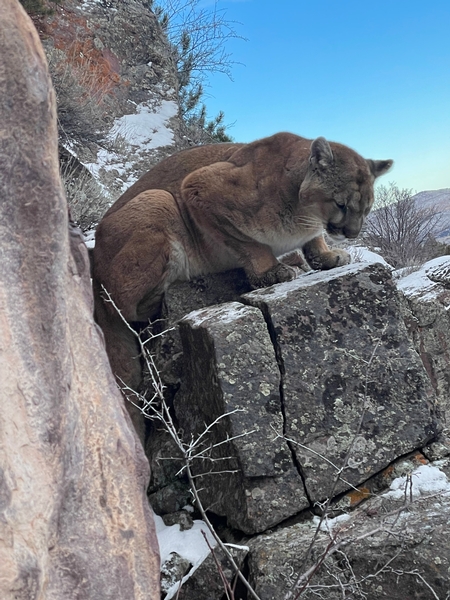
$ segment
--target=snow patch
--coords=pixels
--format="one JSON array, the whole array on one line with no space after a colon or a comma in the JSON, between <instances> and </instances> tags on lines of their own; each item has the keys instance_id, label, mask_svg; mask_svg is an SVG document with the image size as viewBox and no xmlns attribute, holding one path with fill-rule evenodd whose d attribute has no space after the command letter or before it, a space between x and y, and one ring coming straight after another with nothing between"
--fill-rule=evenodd
<instances>
[{"instance_id":1,"label":"snow patch","mask_svg":"<svg viewBox=\"0 0 450 600\"><path fill-rule=\"evenodd\" d=\"M450 483L445 473L436 466L430 465L421 465L408 476L404 476L394 479L390 486L390 490L383 495L383 497L398 500L403 499L406 495L409 499L411 496L415 499L423 495L428 495L437 494L450 497Z\"/></svg>"},{"instance_id":2,"label":"snow patch","mask_svg":"<svg viewBox=\"0 0 450 600\"><path fill-rule=\"evenodd\" d=\"M103 170L107 171L116 170L119 176L116 182L123 189L136 182L141 173L134 173L134 165L144 156L159 148L174 145L174 133L169 124L169 120L178 114L178 106L176 102L169 100L161 100L153 107L143 104L136 105L136 112L116 119L106 139L105 146L98 151L96 161L92 163L85 163L84 165L96 179L100 179L100 172ZM118 150L118 146L122 147Z\"/></svg>"},{"instance_id":3,"label":"snow patch","mask_svg":"<svg viewBox=\"0 0 450 600\"><path fill-rule=\"evenodd\" d=\"M157 112L145 105L137 105L137 113L126 115L116 120L110 134L112 136L116 135L121 132L125 132L130 141L130 145L137 146L145 150L153 149L173 144L174 140L174 132L167 126L169 119L177 115L178 111L178 106L175 101L162 100Z\"/></svg>"},{"instance_id":4,"label":"snow patch","mask_svg":"<svg viewBox=\"0 0 450 600\"><path fill-rule=\"evenodd\" d=\"M205 322L212 318L223 323L232 323L238 318L242 317L243 313L247 313L249 309L252 310L252 308L236 302L231 302L223 305L208 307L203 309L195 310L188 314L182 318L190 321L194 327L199 327L203 326Z\"/></svg>"},{"instance_id":5,"label":"snow patch","mask_svg":"<svg viewBox=\"0 0 450 600\"><path fill-rule=\"evenodd\" d=\"M442 286L438 283L432 281L427 275L430 271L442 266L446 266L450 267L450 260L449 256L441 256L426 263L419 270L404 277L399 279L397 283L398 289L408 296L415 296L420 295L422 300L431 300L436 298L437 294L442 290Z\"/></svg>"},{"instance_id":6,"label":"snow patch","mask_svg":"<svg viewBox=\"0 0 450 600\"><path fill-rule=\"evenodd\" d=\"M101 3L101 0L83 0L80 6L81 10L82 9L90 8L95 6L99 6L103 7ZM114 9L110 8L107 10L113 10L117 13L117 9Z\"/></svg>"},{"instance_id":7,"label":"snow patch","mask_svg":"<svg viewBox=\"0 0 450 600\"><path fill-rule=\"evenodd\" d=\"M334 528L339 526L350 519L350 514L343 514L331 519L325 518L320 525L320 530L326 532L332 532ZM319 526L320 521L320 517L314 515L313 519L313 523L315 527Z\"/></svg>"},{"instance_id":8,"label":"snow patch","mask_svg":"<svg viewBox=\"0 0 450 600\"><path fill-rule=\"evenodd\" d=\"M392 270L393 268L382 256L372 251L365 247L361 246L351 246L346 249L352 257L352 263L359 263L374 264L379 263Z\"/></svg>"},{"instance_id":9,"label":"snow patch","mask_svg":"<svg viewBox=\"0 0 450 600\"><path fill-rule=\"evenodd\" d=\"M229 543L225 543L224 545L229 548L250 552L250 550L249 546L244 545L240 545Z\"/></svg>"},{"instance_id":10,"label":"snow patch","mask_svg":"<svg viewBox=\"0 0 450 600\"><path fill-rule=\"evenodd\" d=\"M245 294L246 297L257 300L268 295L273 299L284 299L293 291L312 286L318 283L335 279L343 276L357 273L364 268L364 264L352 264L340 267L325 271L311 271L301 275L296 279L258 290Z\"/></svg>"},{"instance_id":11,"label":"snow patch","mask_svg":"<svg viewBox=\"0 0 450 600\"><path fill-rule=\"evenodd\" d=\"M204 532L207 538L209 544L213 549L216 545L216 542L209 530L205 522L200 520L194 520L192 529L181 531L180 526L176 524L170 526L166 526L162 518L158 515L154 515L155 522L160 551L161 565L169 558L170 554L175 553L187 560L191 563L192 567L188 573L182 578L182 584L190 577L211 552L205 540L203 533ZM180 586L179 580L168 590L165 600L169 600L175 596Z\"/></svg>"},{"instance_id":12,"label":"snow patch","mask_svg":"<svg viewBox=\"0 0 450 600\"><path fill-rule=\"evenodd\" d=\"M85 244L88 249L93 249L95 246L95 230L89 230L83 234Z\"/></svg>"}]
</instances>

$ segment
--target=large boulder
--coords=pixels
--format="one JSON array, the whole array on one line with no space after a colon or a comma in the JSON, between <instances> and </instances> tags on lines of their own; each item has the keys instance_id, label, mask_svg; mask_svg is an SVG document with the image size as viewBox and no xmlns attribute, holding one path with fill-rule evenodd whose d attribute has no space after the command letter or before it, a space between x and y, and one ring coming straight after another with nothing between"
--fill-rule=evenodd
<instances>
[{"instance_id":1,"label":"large boulder","mask_svg":"<svg viewBox=\"0 0 450 600\"><path fill-rule=\"evenodd\" d=\"M226 516L230 525L248 533L262 532L307 507L360 484L390 464L394 459L428 443L439 433L436 396L425 369L408 335L403 319L403 300L386 268L379 264L346 266L326 274L312 273L287 283L245 294L242 299L247 305L230 303L189 313L180 323L184 362L182 386L175 399L175 412L186 437L197 436L210 424L218 421L204 441L211 447L194 465L197 475L204 474L200 485L205 502L213 511Z\"/></svg>"},{"instance_id":2,"label":"large boulder","mask_svg":"<svg viewBox=\"0 0 450 600\"><path fill-rule=\"evenodd\" d=\"M312 502L322 501L331 494L330 482L337 479L333 495L358 484L385 467L396 458L422 446L435 437L438 430L436 415L436 398L424 367L409 338L402 317L402 300L388 269L378 264L368 266L352 265L325 274L312 273L287 284L247 294L244 299L264 312L280 364L285 432L302 472L309 497Z\"/></svg>"},{"instance_id":3,"label":"large boulder","mask_svg":"<svg viewBox=\"0 0 450 600\"><path fill-rule=\"evenodd\" d=\"M207 436L199 459L194 460L193 467L198 476L204 502L216 513L227 516L229 524L248 533L262 531L307 507L308 503L302 480L293 461L290 450L283 438L283 414L281 405L279 372L273 347L263 316L258 309L237 303L230 303L190 313L180 324L185 360L183 387L175 399L175 410L185 435L199 437L206 427L216 422Z\"/></svg>"},{"instance_id":4,"label":"large boulder","mask_svg":"<svg viewBox=\"0 0 450 600\"><path fill-rule=\"evenodd\" d=\"M2 392L2 411L0 433L0 597L4 600L33 599L62 600L75 597L80 600L159 599L159 555L152 514L144 494L149 476L148 465L130 422L110 370L99 330L93 321L87 252L75 228L69 233L66 201L61 186L58 167L55 101L43 51L32 23L17 0L2 0L0 11L0 135L0 238L2 262L0 277L0 377Z\"/></svg>"}]
</instances>

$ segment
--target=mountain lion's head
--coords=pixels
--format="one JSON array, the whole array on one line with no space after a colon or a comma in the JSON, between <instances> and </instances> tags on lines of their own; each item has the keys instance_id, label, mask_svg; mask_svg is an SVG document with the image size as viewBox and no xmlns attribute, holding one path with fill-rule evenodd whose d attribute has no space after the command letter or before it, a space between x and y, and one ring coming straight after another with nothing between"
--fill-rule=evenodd
<instances>
[{"instance_id":1,"label":"mountain lion's head","mask_svg":"<svg viewBox=\"0 0 450 600\"><path fill-rule=\"evenodd\" d=\"M332 238L339 240L346 238L353 239L357 237L360 232L365 219L371 209L374 200L373 183L376 178L388 171L393 164L393 160L367 160L362 157L347 147L337 143L330 143L322 136L312 142L307 173L301 185L299 194L301 202L311 216L321 221L323 227Z\"/></svg>"}]
</instances>

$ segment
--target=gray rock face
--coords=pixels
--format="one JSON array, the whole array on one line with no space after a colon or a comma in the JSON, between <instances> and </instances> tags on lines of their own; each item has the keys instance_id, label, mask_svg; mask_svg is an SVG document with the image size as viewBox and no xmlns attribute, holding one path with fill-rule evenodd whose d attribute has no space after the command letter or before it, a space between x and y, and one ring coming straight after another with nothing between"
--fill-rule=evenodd
<instances>
[{"instance_id":1,"label":"gray rock face","mask_svg":"<svg viewBox=\"0 0 450 600\"><path fill-rule=\"evenodd\" d=\"M204 307L188 314L170 336L178 357L171 381L181 381L181 390L175 397L174 408L186 440L201 433L209 423L219 420L205 441L203 462L197 461L194 472L207 474L197 480L206 507L226 517L229 525L251 535L246 566L250 580L262 600L287 597L297 578L306 573L302 597L336 599L345 595L370 599L444 598L448 587L448 481L437 478L428 489L421 486L418 465L450 453L447 433L450 391L448 258L443 257L424 266L423 270L394 283L389 270L378 264L356 264L326 273L309 273L292 282L249 293L235 272L173 287L167 298L172 322L196 305ZM317 534L309 511L333 495L331 514L340 516ZM156 471L154 494L162 513L164 493L172 506L177 493L169 478ZM414 471L405 490L380 497L394 478ZM216 446L228 438L248 432L244 437ZM436 463L448 474L448 463ZM205 307L214 301L225 305ZM344 497L336 495L350 489Z\"/></svg>"},{"instance_id":2,"label":"gray rock face","mask_svg":"<svg viewBox=\"0 0 450 600\"><path fill-rule=\"evenodd\" d=\"M282 401L286 432L304 477L310 501L322 501L331 494L330 484L338 475L337 471L347 464L334 489L335 494L359 484L398 457L425 444L437 434L436 420L430 407L435 403L435 397L423 365L409 340L401 315L401 299L388 271L380 265L372 265L365 268L355 265L333 271L325 276L320 273L306 275L291 283L247 294L244 299L264 312L276 346L282 377Z\"/></svg>"},{"instance_id":3,"label":"gray rock face","mask_svg":"<svg viewBox=\"0 0 450 600\"><path fill-rule=\"evenodd\" d=\"M200 478L204 503L219 514L226 515L231 525L249 533L263 530L308 506L302 481L292 461L290 450L282 438L274 439L283 433L283 418L281 408L279 386L279 373L273 348L262 314L258 309L234 303L190 313L180 324L180 329L186 363L182 390L175 400L176 414L185 433L199 435L208 424L218 421L205 441L206 447L212 447L195 466L196 473L206 475ZM232 440L227 443L222 443L228 438Z\"/></svg>"},{"instance_id":4,"label":"gray rock face","mask_svg":"<svg viewBox=\"0 0 450 600\"><path fill-rule=\"evenodd\" d=\"M358 485L390 464L395 458L427 444L440 431L436 414L436 397L423 365L409 338L402 317L402 300L387 269L380 265L355 265L334 270L326 275L318 273L303 276L291 282L245 294L242 299L251 306L230 303L189 313L179 324L185 362L182 389L175 399L175 410L184 434L197 436L208 425L218 420L206 442L212 446L209 457L221 463L204 461L196 467L197 474L209 473L201 479L205 504L214 511L227 517L229 524L247 533L260 532L300 512L303 508ZM226 444L216 445L229 438L236 438ZM226 471L213 476L212 471Z\"/></svg>"},{"instance_id":5,"label":"gray rock face","mask_svg":"<svg viewBox=\"0 0 450 600\"><path fill-rule=\"evenodd\" d=\"M275 598L293 598L302 589L301 597L309 599L323 597L332 600L343 598L364 598L368 600L403 600L408 597L422 600L446 598L450 585L449 567L450 563L449 528L449 481L445 474L450 468L446 464L441 466L442 472L435 467L422 467L412 473L411 479L382 495L371 499L353 513L323 522L319 528L318 518L288 526L272 533L258 536L250 541L249 580L262 600L271 600Z\"/></svg>"},{"instance_id":6,"label":"gray rock face","mask_svg":"<svg viewBox=\"0 0 450 600\"><path fill-rule=\"evenodd\" d=\"M214 557L211 553L180 589L179 600L222 600L224 596L225 581L232 589L235 589L235 572L230 566L228 559L220 548L214 548ZM232 547L228 550L231 553L236 564L241 568L248 551L245 547ZM241 597L237 591L235 598Z\"/></svg>"},{"instance_id":7,"label":"gray rock face","mask_svg":"<svg viewBox=\"0 0 450 600\"><path fill-rule=\"evenodd\" d=\"M448 429L450 422L450 322L450 257L441 257L425 264L420 270L400 280L399 287L405 297L408 310L405 314L405 321L417 352L421 358L437 397L437 407L442 421L446 430L444 437L448 440L446 444L450 452Z\"/></svg>"},{"instance_id":8,"label":"gray rock face","mask_svg":"<svg viewBox=\"0 0 450 600\"><path fill-rule=\"evenodd\" d=\"M161 567L161 591L163 595L167 593L174 584L182 579L192 566L188 560L181 557L176 553L172 553L169 558Z\"/></svg>"},{"instance_id":9,"label":"gray rock face","mask_svg":"<svg viewBox=\"0 0 450 600\"><path fill-rule=\"evenodd\" d=\"M0 272L0 372L2 413L0 431L0 596L4 600L77 600L159 599L159 555L152 514L144 492L149 478L148 465L132 427L111 373L99 330L93 320L87 251L74 228L69 233L66 203L59 178L55 102L42 47L31 21L17 0L3 0L0 6L0 116L2 131L0 138L0 234L2 265Z\"/></svg>"}]
</instances>

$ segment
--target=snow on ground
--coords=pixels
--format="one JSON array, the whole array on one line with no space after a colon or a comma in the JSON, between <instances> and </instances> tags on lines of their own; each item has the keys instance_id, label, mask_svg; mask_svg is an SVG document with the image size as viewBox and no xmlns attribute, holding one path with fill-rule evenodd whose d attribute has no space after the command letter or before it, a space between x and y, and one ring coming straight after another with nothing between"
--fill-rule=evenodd
<instances>
[{"instance_id":1,"label":"snow on ground","mask_svg":"<svg viewBox=\"0 0 450 600\"><path fill-rule=\"evenodd\" d=\"M89 230L83 234L84 236L84 240L85 244L88 249L93 249L95 245L95 230Z\"/></svg>"},{"instance_id":2,"label":"snow on ground","mask_svg":"<svg viewBox=\"0 0 450 600\"><path fill-rule=\"evenodd\" d=\"M174 144L174 133L170 126L169 120L178 114L178 106L176 102L169 100L161 100L156 106L149 106L145 104L136 105L136 113L125 115L116 119L106 139L105 147L99 150L95 162L83 164L96 179L101 179L100 172L104 168L107 172L113 169L118 172L122 189L127 188L138 179L139 174L134 172L134 165L139 159L157 149Z\"/></svg>"},{"instance_id":3,"label":"snow on ground","mask_svg":"<svg viewBox=\"0 0 450 600\"><path fill-rule=\"evenodd\" d=\"M298 290L302 287L306 288L317 284L324 281L328 281L352 274L358 273L362 268L361 263L352 263L347 265L324 271L318 271L312 270L306 273L301 274L300 276L293 280L277 284L267 288L262 288L248 293L246 296L257 299L257 298L270 296L271 300L278 299L284 299L291 293Z\"/></svg>"},{"instance_id":4,"label":"snow on ground","mask_svg":"<svg viewBox=\"0 0 450 600\"><path fill-rule=\"evenodd\" d=\"M390 486L390 490L383 495L383 497L399 500L404 498L406 493L408 498L412 497L416 499L421 496L437 494L450 497L450 482L445 473L436 466L429 464L427 465L421 465L408 476L404 476L394 479Z\"/></svg>"},{"instance_id":5,"label":"snow on ground","mask_svg":"<svg viewBox=\"0 0 450 600\"><path fill-rule=\"evenodd\" d=\"M222 305L218 305L195 310L187 314L182 318L190 321L194 327L200 327L212 317L215 320L225 324L234 322L237 319L243 316L247 316L250 307L237 302L230 302Z\"/></svg>"},{"instance_id":6,"label":"snow on ground","mask_svg":"<svg viewBox=\"0 0 450 600\"><path fill-rule=\"evenodd\" d=\"M81 8L84 9L98 5L103 6L102 1L103 0L83 0L81 4ZM117 11L117 9L113 8L109 8L109 10Z\"/></svg>"},{"instance_id":7,"label":"snow on ground","mask_svg":"<svg viewBox=\"0 0 450 600\"><path fill-rule=\"evenodd\" d=\"M394 270L381 256L371 251L364 247L357 246L353 246L346 249L351 253L353 263L380 263L393 271L392 274L397 283L397 287L405 294L410 296L421 295L421 299L426 300L430 300L436 297L436 293L442 290L442 285L431 280L428 276L430 272L442 267L450 268L450 256L445 256L439 257L427 262L421 267L414 268L408 267L401 269ZM412 269L415 269L412 273Z\"/></svg>"},{"instance_id":8,"label":"snow on ground","mask_svg":"<svg viewBox=\"0 0 450 600\"><path fill-rule=\"evenodd\" d=\"M352 263L365 263L369 264L380 263L392 270L393 268L382 256L362 246L351 246L346 249L352 257Z\"/></svg>"},{"instance_id":9,"label":"snow on ground","mask_svg":"<svg viewBox=\"0 0 450 600\"><path fill-rule=\"evenodd\" d=\"M129 135L130 143L134 146L139 146L143 149L153 149L164 146L171 145L174 141L174 136L173 132L167 125L169 119L177 115L178 109L176 102L167 100L162 100L157 112L144 105L138 105L136 114L125 115L115 121L111 136L124 131Z\"/></svg>"},{"instance_id":10,"label":"snow on ground","mask_svg":"<svg viewBox=\"0 0 450 600\"><path fill-rule=\"evenodd\" d=\"M442 289L442 285L431 280L427 274L431 271L443 266L447 266L450 268L450 256L442 256L425 263L420 269L406 276L399 279L397 283L398 288L406 295L410 296L421 295L421 300L430 300L436 297L436 293Z\"/></svg>"},{"instance_id":11,"label":"snow on ground","mask_svg":"<svg viewBox=\"0 0 450 600\"><path fill-rule=\"evenodd\" d=\"M411 499L416 500L420 497L435 496L450 498L450 482L445 473L439 467L446 461L438 461L433 464L421 465L413 471L407 476L402 476L395 479L391 482L389 490L380 496L383 498L397 500ZM320 525L320 530L331 533L342 524L351 519L351 514L343 514L331 519L325 518ZM314 516L310 522L316 528L320 522L320 517Z\"/></svg>"},{"instance_id":12,"label":"snow on ground","mask_svg":"<svg viewBox=\"0 0 450 600\"><path fill-rule=\"evenodd\" d=\"M303 287L308 287L316 284L322 281L328 281L340 277L358 272L362 267L362 265L380 263L390 270L394 269L381 256L361 246L352 246L345 249L350 253L352 259L352 263L338 268L324 271L310 271L305 274L301 274L298 278L263 290L258 290L249 293L250 296L271 295L271 297L284 298L293 290L299 288L299 281Z\"/></svg>"},{"instance_id":13,"label":"snow on ground","mask_svg":"<svg viewBox=\"0 0 450 600\"><path fill-rule=\"evenodd\" d=\"M331 519L324 519L320 525L320 530L326 532L332 532L334 528L339 526L350 519L350 514L343 514ZM316 528L320 524L320 517L314 515L312 522Z\"/></svg>"},{"instance_id":14,"label":"snow on ground","mask_svg":"<svg viewBox=\"0 0 450 600\"><path fill-rule=\"evenodd\" d=\"M192 529L181 531L180 526L176 524L167 527L160 516L154 514L157 535L160 549L161 565L168 559L171 553L176 553L190 562L193 565L188 574L183 577L182 582L184 583L201 564L210 553L209 547L205 540L202 531L206 534L210 546L214 548L216 543L206 524L200 520L194 520ZM165 600L169 600L175 596L181 583L178 582L169 589Z\"/></svg>"}]
</instances>

